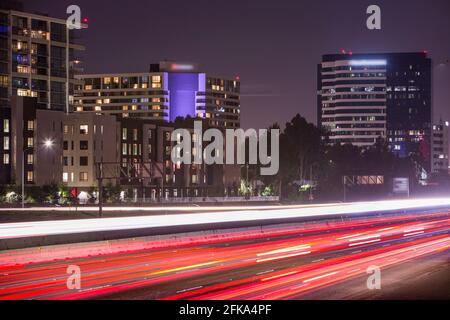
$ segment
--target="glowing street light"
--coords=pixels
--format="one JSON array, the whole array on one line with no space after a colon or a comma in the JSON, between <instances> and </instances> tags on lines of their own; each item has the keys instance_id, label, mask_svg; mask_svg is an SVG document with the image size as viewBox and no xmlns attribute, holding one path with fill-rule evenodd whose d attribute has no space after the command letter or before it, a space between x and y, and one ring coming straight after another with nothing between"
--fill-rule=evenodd
<instances>
[{"instance_id":1,"label":"glowing street light","mask_svg":"<svg viewBox=\"0 0 450 320\"><path fill-rule=\"evenodd\" d=\"M44 141L44 146L47 150L48 149L52 148L54 144L53 140L48 139Z\"/></svg>"}]
</instances>

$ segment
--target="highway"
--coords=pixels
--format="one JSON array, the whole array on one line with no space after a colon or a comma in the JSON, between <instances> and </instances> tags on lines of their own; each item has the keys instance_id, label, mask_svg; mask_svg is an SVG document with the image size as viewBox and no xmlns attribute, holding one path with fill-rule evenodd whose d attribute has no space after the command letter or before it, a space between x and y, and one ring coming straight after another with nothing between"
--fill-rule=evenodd
<instances>
[{"instance_id":1,"label":"highway","mask_svg":"<svg viewBox=\"0 0 450 320\"><path fill-rule=\"evenodd\" d=\"M316 293L320 299L332 298L336 287L342 286L350 291L355 280L368 278L367 269L372 266L381 267L382 273L391 274L391 270L402 270L402 266L413 263L426 261L430 257L438 257L448 262L450 243L450 215L448 210L437 210L433 213L411 213L360 218L333 224L323 220L304 224L297 223L274 226L263 233L245 229L202 236L186 235L182 242L147 240L152 243L126 246L117 244L109 248L108 254L84 254L79 251L63 258L49 255L47 260L39 260L27 251L5 252L0 253L0 300L25 299L157 299L230 300L243 299L264 300L313 298ZM69 290L67 286L67 268L73 264L81 269L81 290ZM24 255L23 264L10 264L11 255ZM97 244L82 244L87 247Z\"/></svg>"},{"instance_id":2,"label":"highway","mask_svg":"<svg viewBox=\"0 0 450 320\"><path fill-rule=\"evenodd\" d=\"M64 221L52 221L9 223L0 224L0 240L33 237L117 231L127 231L139 229L149 229L208 225L225 223L239 225L245 222L261 223L265 221L320 217L329 217L343 215L353 215L383 212L399 212L407 210L424 210L428 208L441 207L450 208L450 198L435 199L398 200L371 202L361 202L338 204L277 207L234 207L232 211L214 211L204 208L197 211L191 207L194 213L167 215L158 215L101 219L91 219ZM117 207L108 209L126 212L130 210L148 210L152 211L156 208L137 208Z\"/></svg>"}]
</instances>

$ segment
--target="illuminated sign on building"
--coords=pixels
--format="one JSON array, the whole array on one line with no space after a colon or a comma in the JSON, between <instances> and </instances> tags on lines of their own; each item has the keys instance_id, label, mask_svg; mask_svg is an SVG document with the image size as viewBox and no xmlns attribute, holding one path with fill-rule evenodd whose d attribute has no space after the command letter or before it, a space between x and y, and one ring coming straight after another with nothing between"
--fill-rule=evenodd
<instances>
[{"instance_id":1,"label":"illuminated sign on building","mask_svg":"<svg viewBox=\"0 0 450 320\"><path fill-rule=\"evenodd\" d=\"M350 60L349 63L352 66L383 66L387 65L387 61L385 60Z\"/></svg>"}]
</instances>

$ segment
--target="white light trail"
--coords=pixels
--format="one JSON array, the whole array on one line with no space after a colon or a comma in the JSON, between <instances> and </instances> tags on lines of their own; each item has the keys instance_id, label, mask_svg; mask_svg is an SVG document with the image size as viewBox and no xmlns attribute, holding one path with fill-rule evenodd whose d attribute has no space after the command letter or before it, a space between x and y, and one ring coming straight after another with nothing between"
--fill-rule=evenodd
<instances>
[{"instance_id":1,"label":"white light trail","mask_svg":"<svg viewBox=\"0 0 450 320\"><path fill-rule=\"evenodd\" d=\"M233 209L241 211L202 212L194 214L190 213L180 214L114 218L59 221L32 222L0 224L0 239L21 238L36 236L58 235L88 233L110 231L117 231L184 226L191 226L224 223L233 223L237 226L243 222L287 219L341 215L352 215L356 214L429 208L436 207L450 207L450 197L441 199L429 199L365 202L316 206L281 207L275 206L262 209L243 207ZM120 211L136 211L137 208L108 208Z\"/></svg>"},{"instance_id":2,"label":"white light trail","mask_svg":"<svg viewBox=\"0 0 450 320\"><path fill-rule=\"evenodd\" d=\"M328 277L335 275L339 273L339 271L330 273L320 276L309 279L302 281L305 283L307 283L318 280Z\"/></svg>"}]
</instances>

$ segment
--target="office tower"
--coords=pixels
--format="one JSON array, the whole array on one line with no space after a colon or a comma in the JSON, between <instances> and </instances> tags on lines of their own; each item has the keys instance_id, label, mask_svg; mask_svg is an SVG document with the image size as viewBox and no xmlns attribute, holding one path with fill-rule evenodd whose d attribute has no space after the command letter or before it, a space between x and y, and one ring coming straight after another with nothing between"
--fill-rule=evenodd
<instances>
[{"instance_id":1,"label":"office tower","mask_svg":"<svg viewBox=\"0 0 450 320\"><path fill-rule=\"evenodd\" d=\"M329 132L328 143L351 144L363 147L372 146L380 137L388 142L390 150L403 158L412 154L421 155L423 167L429 169L432 113L431 62L426 53L422 53L344 54L324 55L318 69L318 123Z\"/></svg>"}]
</instances>

